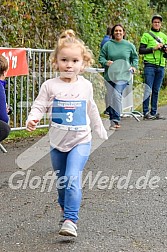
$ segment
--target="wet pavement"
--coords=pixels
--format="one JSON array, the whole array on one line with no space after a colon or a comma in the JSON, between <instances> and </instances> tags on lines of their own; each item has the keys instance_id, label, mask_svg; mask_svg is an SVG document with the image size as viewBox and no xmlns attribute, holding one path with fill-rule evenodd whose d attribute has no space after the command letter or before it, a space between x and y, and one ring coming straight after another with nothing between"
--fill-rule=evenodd
<instances>
[{"instance_id":1,"label":"wet pavement","mask_svg":"<svg viewBox=\"0 0 167 252\"><path fill-rule=\"evenodd\" d=\"M55 251L66 252L70 251L83 252L101 251L108 252L167 252L167 246L167 146L167 120L142 121L138 122L133 118L123 118L121 128L110 135L109 139L94 149L85 168L83 176L83 196L82 205L80 211L78 226L78 238L73 238L63 237L58 234L59 228L58 224L60 212L57 202L57 193L55 189L55 184L52 185L50 179L45 179L47 175L51 175L52 171L49 154L46 154L44 157L27 169L22 169L17 166L16 161L19 155L39 141L39 138L20 141L21 142L4 144L8 151L7 153L0 152L0 198L1 202L0 207L0 252L4 251L9 252L50 252ZM161 107L160 112L167 116L167 107ZM109 123L105 121L107 128Z\"/></svg>"}]
</instances>

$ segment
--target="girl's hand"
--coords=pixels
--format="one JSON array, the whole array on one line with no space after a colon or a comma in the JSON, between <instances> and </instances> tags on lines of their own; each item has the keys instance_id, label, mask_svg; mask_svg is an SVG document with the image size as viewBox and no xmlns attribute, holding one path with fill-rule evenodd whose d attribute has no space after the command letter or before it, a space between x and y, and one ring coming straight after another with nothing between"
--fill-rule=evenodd
<instances>
[{"instance_id":1,"label":"girl's hand","mask_svg":"<svg viewBox=\"0 0 167 252\"><path fill-rule=\"evenodd\" d=\"M32 120L27 123L27 128L26 126L27 130L28 131L30 132L35 130L38 122L40 121L38 120Z\"/></svg>"}]
</instances>

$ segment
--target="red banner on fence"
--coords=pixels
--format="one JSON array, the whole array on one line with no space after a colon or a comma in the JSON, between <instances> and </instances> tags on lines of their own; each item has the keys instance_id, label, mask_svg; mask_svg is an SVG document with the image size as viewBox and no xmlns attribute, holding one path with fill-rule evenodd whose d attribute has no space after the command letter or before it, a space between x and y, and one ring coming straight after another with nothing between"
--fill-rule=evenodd
<instances>
[{"instance_id":1,"label":"red banner on fence","mask_svg":"<svg viewBox=\"0 0 167 252\"><path fill-rule=\"evenodd\" d=\"M7 77L16 76L24 75L28 75L28 66L26 56L26 51L23 49L11 49L13 48L6 49L0 48L0 54L7 58L7 62L8 60L9 69L7 73Z\"/></svg>"}]
</instances>

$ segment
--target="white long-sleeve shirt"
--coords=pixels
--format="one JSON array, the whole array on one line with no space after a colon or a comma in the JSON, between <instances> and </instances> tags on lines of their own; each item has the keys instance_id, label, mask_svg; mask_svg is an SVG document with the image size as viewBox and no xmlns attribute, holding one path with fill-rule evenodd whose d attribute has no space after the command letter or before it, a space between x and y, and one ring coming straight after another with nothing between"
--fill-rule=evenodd
<instances>
[{"instance_id":1,"label":"white long-sleeve shirt","mask_svg":"<svg viewBox=\"0 0 167 252\"><path fill-rule=\"evenodd\" d=\"M33 104L29 115L27 121L36 120L40 121L45 113L49 113L50 123L50 127L49 131L50 139L50 143L53 148L56 148L61 151L66 152L70 150L75 146L82 143L86 143L90 141L92 137L91 134L91 127L98 134L100 138L106 140L108 139L106 131L101 120L97 106L93 98L93 90L92 83L86 79L82 76L78 76L78 81L71 83L63 82L59 77L47 80L42 85L38 95ZM73 125L73 118L75 118L75 122Z\"/></svg>"}]
</instances>

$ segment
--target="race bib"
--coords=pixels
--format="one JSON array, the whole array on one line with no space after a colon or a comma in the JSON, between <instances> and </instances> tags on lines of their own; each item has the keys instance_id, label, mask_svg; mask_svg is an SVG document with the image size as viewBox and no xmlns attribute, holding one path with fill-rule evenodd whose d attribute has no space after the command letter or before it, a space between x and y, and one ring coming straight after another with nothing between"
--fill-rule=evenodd
<instances>
[{"instance_id":1,"label":"race bib","mask_svg":"<svg viewBox=\"0 0 167 252\"><path fill-rule=\"evenodd\" d=\"M53 103L52 112L52 121L51 125L58 128L62 129L67 130L79 131L86 130L87 126L86 119L86 101L84 100L71 100L67 101L54 99Z\"/></svg>"}]
</instances>

